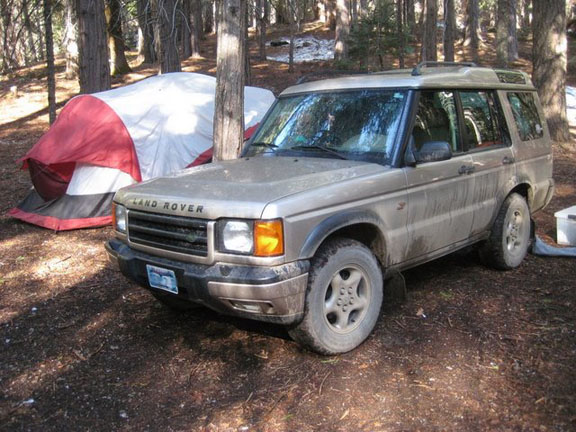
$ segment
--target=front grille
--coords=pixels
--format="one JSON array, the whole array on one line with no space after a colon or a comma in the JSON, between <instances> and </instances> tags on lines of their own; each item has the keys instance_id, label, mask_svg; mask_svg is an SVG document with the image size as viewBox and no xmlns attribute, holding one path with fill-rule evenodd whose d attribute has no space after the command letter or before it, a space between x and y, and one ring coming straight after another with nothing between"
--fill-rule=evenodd
<instances>
[{"instance_id":1,"label":"front grille","mask_svg":"<svg viewBox=\"0 0 576 432\"><path fill-rule=\"evenodd\" d=\"M204 257L208 256L207 224L206 220L175 216L164 215L130 210L128 213L128 232L129 240L133 243L166 250L198 256Z\"/></svg>"}]
</instances>

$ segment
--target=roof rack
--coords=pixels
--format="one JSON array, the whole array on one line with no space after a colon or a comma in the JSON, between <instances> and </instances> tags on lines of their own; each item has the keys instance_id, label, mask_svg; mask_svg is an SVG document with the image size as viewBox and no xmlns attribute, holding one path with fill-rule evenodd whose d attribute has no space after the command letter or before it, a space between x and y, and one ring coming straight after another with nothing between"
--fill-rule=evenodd
<instances>
[{"instance_id":1,"label":"roof rack","mask_svg":"<svg viewBox=\"0 0 576 432\"><path fill-rule=\"evenodd\" d=\"M412 71L412 76L419 76L422 74L421 69L427 67L425 68L432 67L440 67L459 66L474 67L478 67L477 63L471 62L449 62L427 61L423 61L418 64Z\"/></svg>"},{"instance_id":2,"label":"roof rack","mask_svg":"<svg viewBox=\"0 0 576 432\"><path fill-rule=\"evenodd\" d=\"M308 79L316 76L320 76L327 75L327 76L334 75L352 75L367 74L367 71L361 71L339 70L329 70L327 71L318 71L309 73L302 76L297 80L296 85L301 84L308 81Z\"/></svg>"}]
</instances>

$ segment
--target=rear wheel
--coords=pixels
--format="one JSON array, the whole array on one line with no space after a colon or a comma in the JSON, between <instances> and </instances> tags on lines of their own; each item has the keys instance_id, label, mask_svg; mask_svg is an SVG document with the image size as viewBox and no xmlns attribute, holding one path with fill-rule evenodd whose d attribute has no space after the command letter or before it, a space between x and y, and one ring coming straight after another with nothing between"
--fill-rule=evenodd
<instances>
[{"instance_id":1,"label":"rear wheel","mask_svg":"<svg viewBox=\"0 0 576 432\"><path fill-rule=\"evenodd\" d=\"M483 261L487 264L498 269L507 270L515 268L519 266L527 254L530 245L531 235L531 217L528 205L524 197L516 193L511 193L504 202L495 221L489 239L480 247L480 255Z\"/></svg>"},{"instance_id":2,"label":"rear wheel","mask_svg":"<svg viewBox=\"0 0 576 432\"><path fill-rule=\"evenodd\" d=\"M378 262L370 250L360 242L348 239L336 239L328 242L321 248L313 259L309 279L304 318L301 323L289 330L290 335L298 342L321 354L335 354L350 351L362 343L369 335L375 326L381 306L383 286L382 273Z\"/></svg>"}]
</instances>

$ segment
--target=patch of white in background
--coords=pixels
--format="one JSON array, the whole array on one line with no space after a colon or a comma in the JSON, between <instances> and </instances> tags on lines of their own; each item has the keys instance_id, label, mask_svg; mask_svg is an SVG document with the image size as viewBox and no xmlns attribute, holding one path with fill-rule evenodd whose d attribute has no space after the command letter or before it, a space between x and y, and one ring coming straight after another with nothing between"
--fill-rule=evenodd
<instances>
[{"instance_id":1,"label":"patch of white in background","mask_svg":"<svg viewBox=\"0 0 576 432\"><path fill-rule=\"evenodd\" d=\"M334 40L318 39L312 36L306 36L308 37L296 38L294 40L294 62L297 63L309 62L325 60L332 60L334 57ZM283 45L282 47L285 53L272 56L267 56L267 59L280 62L287 63L289 62L289 45ZM282 41L289 42L290 38L285 37L278 39Z\"/></svg>"},{"instance_id":2,"label":"patch of white in background","mask_svg":"<svg viewBox=\"0 0 576 432\"><path fill-rule=\"evenodd\" d=\"M576 88L568 86L566 88L566 96L567 114L568 122L572 125L576 124Z\"/></svg>"},{"instance_id":3,"label":"patch of white in background","mask_svg":"<svg viewBox=\"0 0 576 432\"><path fill-rule=\"evenodd\" d=\"M86 195L101 194L115 191L122 187L137 183L129 174L114 168L95 166L90 164L78 163L76 167L66 192L69 195Z\"/></svg>"}]
</instances>

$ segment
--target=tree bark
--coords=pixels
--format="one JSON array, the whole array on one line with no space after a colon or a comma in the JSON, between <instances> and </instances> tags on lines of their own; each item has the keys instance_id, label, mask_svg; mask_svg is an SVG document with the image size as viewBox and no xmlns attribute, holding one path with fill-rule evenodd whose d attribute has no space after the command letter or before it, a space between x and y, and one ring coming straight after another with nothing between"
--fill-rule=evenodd
<instances>
[{"instance_id":1,"label":"tree bark","mask_svg":"<svg viewBox=\"0 0 576 432\"><path fill-rule=\"evenodd\" d=\"M399 68L404 68L405 65L404 60L405 43L404 34L404 19L403 15L404 9L404 4L403 0L397 0L396 11L397 32L398 44L398 54Z\"/></svg>"},{"instance_id":2,"label":"tree bark","mask_svg":"<svg viewBox=\"0 0 576 432\"><path fill-rule=\"evenodd\" d=\"M257 0L256 7L257 30L259 43L259 56L260 60L266 60L266 33L268 14L268 0Z\"/></svg>"},{"instance_id":3,"label":"tree bark","mask_svg":"<svg viewBox=\"0 0 576 432\"><path fill-rule=\"evenodd\" d=\"M22 0L22 7L24 19L24 26L26 30L26 34L28 49L30 55L26 54L25 59L26 65L28 65L30 60L34 62L38 61L38 57L36 47L34 40L34 34L33 27L31 23L30 14L27 0Z\"/></svg>"},{"instance_id":4,"label":"tree bark","mask_svg":"<svg viewBox=\"0 0 576 432\"><path fill-rule=\"evenodd\" d=\"M456 25L456 18L454 0L444 0L444 7L445 25L443 47L444 45L444 61L451 62L455 61L454 50L455 37Z\"/></svg>"},{"instance_id":5,"label":"tree bark","mask_svg":"<svg viewBox=\"0 0 576 432\"><path fill-rule=\"evenodd\" d=\"M136 0L137 8L137 18L139 30L138 55L138 59L141 63L150 64L155 63L157 59L154 47L154 29L152 25L151 6L149 0Z\"/></svg>"},{"instance_id":6,"label":"tree bark","mask_svg":"<svg viewBox=\"0 0 576 432\"><path fill-rule=\"evenodd\" d=\"M192 55L192 40L191 36L192 32L191 15L191 9L190 2L193 0L182 0L181 7L181 12L180 16L181 22L180 24L181 28L181 38L180 36L182 58L185 59Z\"/></svg>"},{"instance_id":7,"label":"tree bark","mask_svg":"<svg viewBox=\"0 0 576 432\"><path fill-rule=\"evenodd\" d=\"M533 78L534 84L537 88L550 131L552 139L558 142L568 142L570 137L566 113L566 94L567 50L566 27L566 0L533 0Z\"/></svg>"},{"instance_id":8,"label":"tree bark","mask_svg":"<svg viewBox=\"0 0 576 432\"><path fill-rule=\"evenodd\" d=\"M508 16L510 8L509 0L498 0L497 7L496 34L496 50L497 58L496 63L497 67L505 68L508 67L509 54L508 54L509 22L509 18Z\"/></svg>"},{"instance_id":9,"label":"tree bark","mask_svg":"<svg viewBox=\"0 0 576 432\"><path fill-rule=\"evenodd\" d=\"M77 0L78 25L79 61L79 73L80 93L92 93L106 90L110 88L110 73L108 49L106 34L106 24L103 0Z\"/></svg>"},{"instance_id":10,"label":"tree bark","mask_svg":"<svg viewBox=\"0 0 576 432\"><path fill-rule=\"evenodd\" d=\"M122 29L121 8L120 0L106 0L108 12L107 15L107 24L109 48L111 57L110 59L111 63L110 66L112 75L121 75L131 72L131 69L127 61L125 54L125 47Z\"/></svg>"},{"instance_id":11,"label":"tree bark","mask_svg":"<svg viewBox=\"0 0 576 432\"><path fill-rule=\"evenodd\" d=\"M421 58L422 61L437 61L437 53L436 38L437 34L436 30L437 24L437 0L426 0L425 11L424 33L423 36Z\"/></svg>"},{"instance_id":12,"label":"tree bark","mask_svg":"<svg viewBox=\"0 0 576 432\"><path fill-rule=\"evenodd\" d=\"M508 62L510 63L516 61L518 58L518 51L517 26L517 14L518 0L509 0L509 8L508 31Z\"/></svg>"},{"instance_id":13,"label":"tree bark","mask_svg":"<svg viewBox=\"0 0 576 432\"><path fill-rule=\"evenodd\" d=\"M43 0L43 11L45 28L46 50L48 95L49 121L50 125L52 125L56 119L56 97L55 76L54 53L53 41L52 20L52 7L51 0Z\"/></svg>"},{"instance_id":14,"label":"tree bark","mask_svg":"<svg viewBox=\"0 0 576 432\"><path fill-rule=\"evenodd\" d=\"M531 26L531 0L523 0L523 11L522 22L522 26L527 29Z\"/></svg>"},{"instance_id":15,"label":"tree bark","mask_svg":"<svg viewBox=\"0 0 576 432\"><path fill-rule=\"evenodd\" d=\"M159 64L160 73L176 72L180 72L181 68L178 50L177 34L176 29L177 25L176 0L151 0L152 10L152 15L155 20L154 31L154 37Z\"/></svg>"},{"instance_id":16,"label":"tree bark","mask_svg":"<svg viewBox=\"0 0 576 432\"><path fill-rule=\"evenodd\" d=\"M468 0L466 11L466 15L465 36L463 46L469 46L471 51L472 59L475 63L479 61L479 46L480 42L479 29L480 31L479 22L479 0Z\"/></svg>"},{"instance_id":17,"label":"tree bark","mask_svg":"<svg viewBox=\"0 0 576 432\"><path fill-rule=\"evenodd\" d=\"M194 58L200 58L200 42L203 36L202 4L200 0L191 0L191 32L190 36L191 46L191 56Z\"/></svg>"},{"instance_id":18,"label":"tree bark","mask_svg":"<svg viewBox=\"0 0 576 432\"><path fill-rule=\"evenodd\" d=\"M243 145L244 115L245 41L246 27L246 0L221 0L220 10L218 14L217 72L216 77L217 81L214 120L214 160L220 160L236 159Z\"/></svg>"},{"instance_id":19,"label":"tree bark","mask_svg":"<svg viewBox=\"0 0 576 432\"><path fill-rule=\"evenodd\" d=\"M203 34L210 34L214 32L214 1L207 1L203 3L203 10L202 14L203 18Z\"/></svg>"},{"instance_id":20,"label":"tree bark","mask_svg":"<svg viewBox=\"0 0 576 432\"><path fill-rule=\"evenodd\" d=\"M75 0L66 0L65 5L65 34L63 44L65 47L65 75L67 79L74 79L78 78L78 36L77 19L76 4Z\"/></svg>"},{"instance_id":21,"label":"tree bark","mask_svg":"<svg viewBox=\"0 0 576 432\"><path fill-rule=\"evenodd\" d=\"M413 32L416 25L415 10L415 4L414 0L405 0L405 19L408 29L408 30L411 34Z\"/></svg>"},{"instance_id":22,"label":"tree bark","mask_svg":"<svg viewBox=\"0 0 576 432\"><path fill-rule=\"evenodd\" d=\"M350 30L350 19L347 0L336 0L336 21L335 38L334 59L338 61L347 60L348 58L348 41Z\"/></svg>"}]
</instances>

